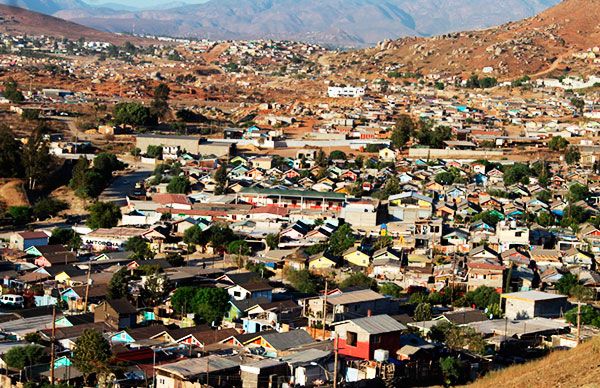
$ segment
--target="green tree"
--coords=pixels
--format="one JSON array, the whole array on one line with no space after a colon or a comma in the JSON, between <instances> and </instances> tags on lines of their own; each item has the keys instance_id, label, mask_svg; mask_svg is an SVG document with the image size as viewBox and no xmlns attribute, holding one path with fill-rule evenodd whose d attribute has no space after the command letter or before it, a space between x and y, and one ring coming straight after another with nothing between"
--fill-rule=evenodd
<instances>
[{"instance_id":1,"label":"green tree","mask_svg":"<svg viewBox=\"0 0 600 388\"><path fill-rule=\"evenodd\" d=\"M328 163L328 159L326 153L321 149L320 148L316 155L315 160L316 164L321 167L326 167Z\"/></svg>"},{"instance_id":2,"label":"green tree","mask_svg":"<svg viewBox=\"0 0 600 388\"><path fill-rule=\"evenodd\" d=\"M89 162L86 157L80 156L73 168L72 175L69 185L74 191L82 190L85 184L85 176L88 171L89 167Z\"/></svg>"},{"instance_id":3,"label":"green tree","mask_svg":"<svg viewBox=\"0 0 600 388\"><path fill-rule=\"evenodd\" d=\"M473 217L474 220L480 220L487 224L488 225L495 227L501 219L501 216L496 213L497 212L489 211L485 211L478 214Z\"/></svg>"},{"instance_id":4,"label":"green tree","mask_svg":"<svg viewBox=\"0 0 600 388\"><path fill-rule=\"evenodd\" d=\"M107 182L112 178L112 172L120 170L125 167L124 164L117 159L116 155L109 153L104 152L97 155L94 159L93 163L94 169L104 177Z\"/></svg>"},{"instance_id":5,"label":"green tree","mask_svg":"<svg viewBox=\"0 0 600 388\"><path fill-rule=\"evenodd\" d=\"M210 323L215 322L217 325L222 319L229 306L229 296L226 290L222 288L203 288L181 287L176 290L171 298L171 302L175 310L180 313L185 312L193 312L206 323Z\"/></svg>"},{"instance_id":6,"label":"green tree","mask_svg":"<svg viewBox=\"0 0 600 388\"><path fill-rule=\"evenodd\" d=\"M548 143L548 146L550 150L557 151L561 150L566 149L569 144L567 140L560 136L553 136Z\"/></svg>"},{"instance_id":7,"label":"green tree","mask_svg":"<svg viewBox=\"0 0 600 388\"><path fill-rule=\"evenodd\" d=\"M21 104L24 100L24 96L22 92L18 88L18 83L14 79L10 78L4 83L4 90L3 94L11 103L16 104Z\"/></svg>"},{"instance_id":8,"label":"green tree","mask_svg":"<svg viewBox=\"0 0 600 388\"><path fill-rule=\"evenodd\" d=\"M68 205L66 202L52 198L46 197L47 198L42 198L35 203L33 207L33 215L36 219L43 220L50 218L57 215L60 212L67 209Z\"/></svg>"},{"instance_id":9,"label":"green tree","mask_svg":"<svg viewBox=\"0 0 600 388\"><path fill-rule=\"evenodd\" d=\"M0 126L0 177L8 178L17 177L21 175L23 171L22 160L22 143L16 140L13 133L5 123Z\"/></svg>"},{"instance_id":10,"label":"green tree","mask_svg":"<svg viewBox=\"0 0 600 388\"><path fill-rule=\"evenodd\" d=\"M118 299L125 298L128 294L128 283L129 277L127 273L126 269L122 268L113 274L108 284L107 289L107 297L110 299Z\"/></svg>"},{"instance_id":11,"label":"green tree","mask_svg":"<svg viewBox=\"0 0 600 388\"><path fill-rule=\"evenodd\" d=\"M582 305L581 308L581 314L580 318L581 324L586 325L591 325L600 328L600 311L593 307L589 305ZM573 325L577 325L578 308L574 308L565 312L565 320Z\"/></svg>"},{"instance_id":12,"label":"green tree","mask_svg":"<svg viewBox=\"0 0 600 388\"><path fill-rule=\"evenodd\" d=\"M377 282L372 278L371 278L362 272L354 272L346 278L339 284L340 288L349 288L354 287L365 288L369 288L377 291Z\"/></svg>"},{"instance_id":13,"label":"green tree","mask_svg":"<svg viewBox=\"0 0 600 388\"><path fill-rule=\"evenodd\" d=\"M432 308L430 304L428 303L419 303L415 309L414 316L415 321L419 322L422 321L426 321L431 320L432 316Z\"/></svg>"},{"instance_id":14,"label":"green tree","mask_svg":"<svg viewBox=\"0 0 600 388\"><path fill-rule=\"evenodd\" d=\"M415 132L415 123L409 115L403 114L399 118L396 122L395 127L391 134L390 141L394 148L399 149L403 149L408 143L414 134Z\"/></svg>"},{"instance_id":15,"label":"green tree","mask_svg":"<svg viewBox=\"0 0 600 388\"><path fill-rule=\"evenodd\" d=\"M555 287L558 292L564 295L570 295L572 288L578 285L578 281L577 276L570 273L566 273L556 282Z\"/></svg>"},{"instance_id":16,"label":"green tree","mask_svg":"<svg viewBox=\"0 0 600 388\"><path fill-rule=\"evenodd\" d=\"M536 217L536 222L541 226L542 226L546 227L554 225L555 221L554 217L550 212L544 211L540 211Z\"/></svg>"},{"instance_id":17,"label":"green tree","mask_svg":"<svg viewBox=\"0 0 600 388\"><path fill-rule=\"evenodd\" d=\"M580 152L577 147L571 146L566 150L565 155L565 162L570 165L573 165L579 163L581 156Z\"/></svg>"},{"instance_id":18,"label":"green tree","mask_svg":"<svg viewBox=\"0 0 600 388\"><path fill-rule=\"evenodd\" d=\"M293 288L302 293L311 294L316 294L319 290L323 289L323 284L324 282L322 277L313 274L309 271L305 269L301 270L286 269L284 274L288 282L290 282Z\"/></svg>"},{"instance_id":19,"label":"green tree","mask_svg":"<svg viewBox=\"0 0 600 388\"><path fill-rule=\"evenodd\" d=\"M146 155L151 158L162 159L163 151L163 147L161 146L153 145L149 145L146 151Z\"/></svg>"},{"instance_id":20,"label":"green tree","mask_svg":"<svg viewBox=\"0 0 600 388\"><path fill-rule=\"evenodd\" d=\"M265 239L266 244L269 248L270 249L277 249L279 244L279 235L277 234L268 234Z\"/></svg>"},{"instance_id":21,"label":"green tree","mask_svg":"<svg viewBox=\"0 0 600 388\"><path fill-rule=\"evenodd\" d=\"M435 175L435 182L442 185L450 185L454 183L454 176L452 173L448 172L441 172Z\"/></svg>"},{"instance_id":22,"label":"green tree","mask_svg":"<svg viewBox=\"0 0 600 388\"><path fill-rule=\"evenodd\" d=\"M353 246L356 240L353 234L352 228L347 224L342 224L336 231L331 234L328 244L329 251L336 256L341 256L342 253L348 249Z\"/></svg>"},{"instance_id":23,"label":"green tree","mask_svg":"<svg viewBox=\"0 0 600 388\"><path fill-rule=\"evenodd\" d=\"M92 229L107 228L111 228L116 226L121 218L121 214L120 210L118 206L112 203L102 202L97 202L89 207L89 217L87 221L87 225Z\"/></svg>"},{"instance_id":24,"label":"green tree","mask_svg":"<svg viewBox=\"0 0 600 388\"><path fill-rule=\"evenodd\" d=\"M28 188L31 190L35 190L38 184L43 183L48 176L48 172L53 163L53 159L49 153L49 148L45 140L44 142L42 131L37 127L32 133L23 149L22 157L25 174L28 184Z\"/></svg>"},{"instance_id":25,"label":"green tree","mask_svg":"<svg viewBox=\"0 0 600 388\"><path fill-rule=\"evenodd\" d=\"M580 184L581 183L575 183L569 187L569 200L573 202L577 202L581 200L585 200L589 197L590 193L588 186Z\"/></svg>"},{"instance_id":26,"label":"green tree","mask_svg":"<svg viewBox=\"0 0 600 388\"><path fill-rule=\"evenodd\" d=\"M514 165L505 169L503 178L506 185L510 185L521 182L522 183L529 183L529 178L532 174L530 168L525 164L519 163L515 163Z\"/></svg>"},{"instance_id":27,"label":"green tree","mask_svg":"<svg viewBox=\"0 0 600 388\"><path fill-rule=\"evenodd\" d=\"M450 349L457 350L461 350L465 349L478 354L484 354L486 344L481 334L470 327L460 327L454 326L447 332L445 342Z\"/></svg>"},{"instance_id":28,"label":"green tree","mask_svg":"<svg viewBox=\"0 0 600 388\"><path fill-rule=\"evenodd\" d=\"M75 348L73 351L73 364L84 376L87 381L91 374L105 371L109 360L111 356L111 349L109 343L99 331L92 329L85 329L75 342Z\"/></svg>"},{"instance_id":29,"label":"green tree","mask_svg":"<svg viewBox=\"0 0 600 388\"><path fill-rule=\"evenodd\" d=\"M445 357L440 359L440 368L442 372L443 377L445 386L452 386L457 384L461 381L462 371L464 367L464 363L458 359L454 357Z\"/></svg>"},{"instance_id":30,"label":"green tree","mask_svg":"<svg viewBox=\"0 0 600 388\"><path fill-rule=\"evenodd\" d=\"M191 185L189 179L183 176L177 176L172 178L167 187L167 192L169 193L184 194L188 193L191 189Z\"/></svg>"},{"instance_id":31,"label":"green tree","mask_svg":"<svg viewBox=\"0 0 600 388\"><path fill-rule=\"evenodd\" d=\"M169 111L168 98L169 100L170 89L168 85L164 83L160 83L154 90L154 98L151 104L150 110L150 114L158 118L164 118Z\"/></svg>"},{"instance_id":32,"label":"green tree","mask_svg":"<svg viewBox=\"0 0 600 388\"><path fill-rule=\"evenodd\" d=\"M222 162L217 169L214 174L214 179L216 183L215 194L218 195L226 194L227 188L227 166Z\"/></svg>"},{"instance_id":33,"label":"green tree","mask_svg":"<svg viewBox=\"0 0 600 388\"><path fill-rule=\"evenodd\" d=\"M60 228L55 228L52 232L49 241L50 244L58 244L67 246L70 249L76 250L80 248L82 244L82 240L79 234L72 229Z\"/></svg>"},{"instance_id":34,"label":"green tree","mask_svg":"<svg viewBox=\"0 0 600 388\"><path fill-rule=\"evenodd\" d=\"M390 283L384 283L380 285L379 286L379 293L396 298L400 298L403 294L403 288L400 286L394 283L388 282Z\"/></svg>"},{"instance_id":35,"label":"green tree","mask_svg":"<svg viewBox=\"0 0 600 388\"><path fill-rule=\"evenodd\" d=\"M27 345L14 347L7 351L3 358L7 365L12 368L22 370L26 367L38 364L45 356L44 347L37 345Z\"/></svg>"},{"instance_id":36,"label":"green tree","mask_svg":"<svg viewBox=\"0 0 600 388\"><path fill-rule=\"evenodd\" d=\"M115 124L120 125L145 126L152 124L150 109L136 102L126 102L124 103L120 103L116 105L113 111L113 117Z\"/></svg>"},{"instance_id":37,"label":"green tree","mask_svg":"<svg viewBox=\"0 0 600 388\"><path fill-rule=\"evenodd\" d=\"M15 225L24 225L30 222L32 217L32 211L31 207L27 206L12 206L8 208L8 214L14 221Z\"/></svg>"},{"instance_id":38,"label":"green tree","mask_svg":"<svg viewBox=\"0 0 600 388\"><path fill-rule=\"evenodd\" d=\"M571 99L571 103L577 110L580 115L584 115L583 114L585 107L585 101L581 98L575 97Z\"/></svg>"},{"instance_id":39,"label":"green tree","mask_svg":"<svg viewBox=\"0 0 600 388\"><path fill-rule=\"evenodd\" d=\"M185 230L183 240L188 246L196 245L200 245L205 246L209 241L209 237L208 233L203 232L199 226L195 225Z\"/></svg>"},{"instance_id":40,"label":"green tree","mask_svg":"<svg viewBox=\"0 0 600 388\"><path fill-rule=\"evenodd\" d=\"M500 296L494 288L485 286L479 286L476 290L470 291L465 294L465 299L468 304L473 304L477 307L482 309L494 304L500 303Z\"/></svg>"},{"instance_id":41,"label":"green tree","mask_svg":"<svg viewBox=\"0 0 600 388\"><path fill-rule=\"evenodd\" d=\"M152 259L154 256L154 252L150 249L149 242L143 238L138 236L136 236L128 239L125 244L125 249L132 252L130 258L134 260L141 260Z\"/></svg>"},{"instance_id":42,"label":"green tree","mask_svg":"<svg viewBox=\"0 0 600 388\"><path fill-rule=\"evenodd\" d=\"M335 150L330 153L329 158L331 160L346 160L347 158L347 156L343 151Z\"/></svg>"},{"instance_id":43,"label":"green tree","mask_svg":"<svg viewBox=\"0 0 600 388\"><path fill-rule=\"evenodd\" d=\"M250 247L246 241L242 240L236 240L227 244L226 250L228 254L232 255L236 255L238 267L241 268L244 266L244 256L249 256L251 251Z\"/></svg>"}]
</instances>

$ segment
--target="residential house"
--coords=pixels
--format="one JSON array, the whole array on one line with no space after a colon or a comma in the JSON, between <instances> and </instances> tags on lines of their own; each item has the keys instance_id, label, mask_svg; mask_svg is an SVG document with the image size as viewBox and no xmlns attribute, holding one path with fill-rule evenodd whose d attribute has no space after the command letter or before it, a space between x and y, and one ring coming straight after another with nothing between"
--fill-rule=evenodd
<instances>
[{"instance_id":1,"label":"residential house","mask_svg":"<svg viewBox=\"0 0 600 388\"><path fill-rule=\"evenodd\" d=\"M365 360L373 360L375 350L381 349L389 351L390 354L395 354L400 348L400 335L407 327L390 316L383 314L360 318L339 322L334 325L338 343L339 354L349 357L357 358Z\"/></svg>"},{"instance_id":2,"label":"residential house","mask_svg":"<svg viewBox=\"0 0 600 388\"><path fill-rule=\"evenodd\" d=\"M10 241L9 246L11 249L15 249L23 251L33 246L41 246L48 245L49 235L44 232L40 231L26 231L22 232L13 233L10 237Z\"/></svg>"},{"instance_id":3,"label":"residential house","mask_svg":"<svg viewBox=\"0 0 600 388\"><path fill-rule=\"evenodd\" d=\"M110 299L103 302L94 309L94 322L104 322L116 329L121 329L133 327L136 325L137 315L137 310L128 300L123 298L124 299Z\"/></svg>"}]
</instances>

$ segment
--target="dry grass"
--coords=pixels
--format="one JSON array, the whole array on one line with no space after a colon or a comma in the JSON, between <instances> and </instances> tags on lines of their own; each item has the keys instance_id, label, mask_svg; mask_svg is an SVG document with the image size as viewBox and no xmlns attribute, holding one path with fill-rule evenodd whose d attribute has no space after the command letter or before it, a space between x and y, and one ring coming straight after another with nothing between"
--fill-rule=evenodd
<instances>
[{"instance_id":1,"label":"dry grass","mask_svg":"<svg viewBox=\"0 0 600 388\"><path fill-rule=\"evenodd\" d=\"M19 179L9 179L7 180L0 180L0 201L6 205L6 207L19 206L31 206L23 186L23 181Z\"/></svg>"},{"instance_id":2,"label":"dry grass","mask_svg":"<svg viewBox=\"0 0 600 388\"><path fill-rule=\"evenodd\" d=\"M578 348L566 351L555 351L548 356L540 360L494 372L469 386L474 388L493 387L587 387L600 387L600 336L579 346Z\"/></svg>"}]
</instances>

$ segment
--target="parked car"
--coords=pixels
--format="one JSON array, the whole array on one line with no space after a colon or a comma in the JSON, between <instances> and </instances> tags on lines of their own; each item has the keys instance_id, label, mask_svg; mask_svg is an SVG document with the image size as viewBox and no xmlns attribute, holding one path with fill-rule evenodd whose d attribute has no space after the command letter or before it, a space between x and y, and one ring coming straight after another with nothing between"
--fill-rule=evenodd
<instances>
[{"instance_id":1,"label":"parked car","mask_svg":"<svg viewBox=\"0 0 600 388\"><path fill-rule=\"evenodd\" d=\"M24 308L24 304L25 302L23 296L19 295L11 294L5 294L7 295L2 295L0 298L0 304L6 306L10 306L15 307Z\"/></svg>"}]
</instances>

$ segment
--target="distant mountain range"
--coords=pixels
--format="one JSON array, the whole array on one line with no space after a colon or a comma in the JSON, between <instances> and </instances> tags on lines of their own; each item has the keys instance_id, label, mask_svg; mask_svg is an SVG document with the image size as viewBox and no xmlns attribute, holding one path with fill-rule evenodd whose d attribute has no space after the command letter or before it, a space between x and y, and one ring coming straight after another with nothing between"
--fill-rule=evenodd
<instances>
[{"instance_id":1,"label":"distant mountain range","mask_svg":"<svg viewBox=\"0 0 600 388\"><path fill-rule=\"evenodd\" d=\"M1 3L19 6L58 17L104 31L217 39L247 39L268 38L301 40L341 46L367 46L388 38L393 39L405 36L428 36L466 30L484 28L532 16L560 2L560 0L211 0L203 4L181 5L173 4L174 8L137 11L115 5L105 4L99 7L89 5L82 0L0 0Z\"/></svg>"}]
</instances>

